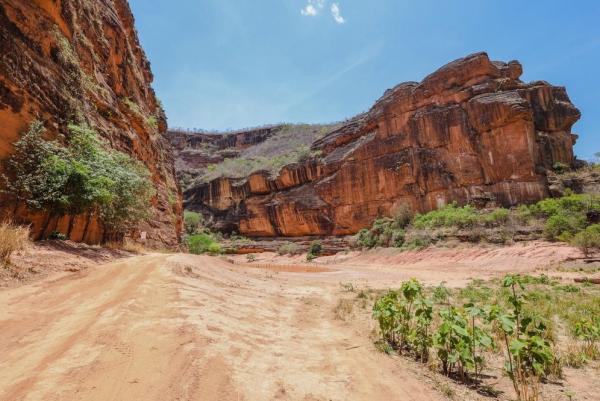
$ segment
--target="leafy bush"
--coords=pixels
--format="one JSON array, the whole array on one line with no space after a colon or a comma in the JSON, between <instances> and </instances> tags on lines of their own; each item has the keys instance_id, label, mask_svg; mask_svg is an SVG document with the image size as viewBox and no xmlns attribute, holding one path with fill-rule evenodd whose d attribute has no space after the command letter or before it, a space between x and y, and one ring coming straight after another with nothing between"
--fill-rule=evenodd
<instances>
[{"instance_id":1,"label":"leafy bush","mask_svg":"<svg viewBox=\"0 0 600 401\"><path fill-rule=\"evenodd\" d=\"M206 253L215 254L221 254L222 250L221 245L218 243L213 235L208 233L198 233L200 234L191 235L186 238L186 242L188 246L189 252L193 254L202 254Z\"/></svg>"},{"instance_id":2,"label":"leafy bush","mask_svg":"<svg viewBox=\"0 0 600 401\"><path fill-rule=\"evenodd\" d=\"M443 227L452 227L467 228L472 226L478 221L478 217L476 209L469 205L458 207L455 202L441 208L424 214L418 214L416 215L413 223L416 228L423 229L429 229Z\"/></svg>"},{"instance_id":3,"label":"leafy bush","mask_svg":"<svg viewBox=\"0 0 600 401\"><path fill-rule=\"evenodd\" d=\"M184 222L186 233L189 235L197 234L202 227L203 223L203 216L199 213L186 210L184 213Z\"/></svg>"},{"instance_id":4,"label":"leafy bush","mask_svg":"<svg viewBox=\"0 0 600 401\"><path fill-rule=\"evenodd\" d=\"M591 254L600 250L600 224L596 224L586 228L585 230L578 233L572 239L571 243L582 251L586 257L590 256Z\"/></svg>"},{"instance_id":5,"label":"leafy bush","mask_svg":"<svg viewBox=\"0 0 600 401\"><path fill-rule=\"evenodd\" d=\"M291 242L287 242L287 243L281 245L278 249L277 253L280 255L296 255L300 253L300 249L297 244Z\"/></svg>"},{"instance_id":6,"label":"leafy bush","mask_svg":"<svg viewBox=\"0 0 600 401\"><path fill-rule=\"evenodd\" d=\"M551 216L546 222L544 228L544 238L551 240L557 240L566 241L573 237L578 232L584 228L586 223L585 216L579 215L573 215L560 213Z\"/></svg>"},{"instance_id":7,"label":"leafy bush","mask_svg":"<svg viewBox=\"0 0 600 401\"><path fill-rule=\"evenodd\" d=\"M247 262L251 263L256 261L256 256L253 254L247 254L246 256Z\"/></svg>"},{"instance_id":8,"label":"leafy bush","mask_svg":"<svg viewBox=\"0 0 600 401\"><path fill-rule=\"evenodd\" d=\"M481 219L485 225L490 226L497 226L495 225L506 223L508 220L510 213L508 209L501 208L497 208L487 213L482 214Z\"/></svg>"},{"instance_id":9,"label":"leafy bush","mask_svg":"<svg viewBox=\"0 0 600 401\"><path fill-rule=\"evenodd\" d=\"M405 232L403 228L406 224L405 217L401 217L397 218L382 218L375 220L371 228L372 229L362 229L356 236L356 242L359 247L369 249L380 246L392 247L402 247L405 239Z\"/></svg>"},{"instance_id":10,"label":"leafy bush","mask_svg":"<svg viewBox=\"0 0 600 401\"><path fill-rule=\"evenodd\" d=\"M123 153L105 148L93 130L85 126L69 125L69 136L64 147L56 141L47 141L43 139L44 128L40 122L33 122L29 130L15 143L15 153L2 164L5 172L2 177L7 194L15 200L24 202L33 210L48 210L53 215L76 215L84 213L96 214L113 235L123 234L133 226L147 217L151 198L154 193L149 171L138 161Z\"/></svg>"},{"instance_id":11,"label":"leafy bush","mask_svg":"<svg viewBox=\"0 0 600 401\"><path fill-rule=\"evenodd\" d=\"M26 227L20 226L7 222L2 222L0 225L0 267L9 265L10 263L12 254L25 248L26 245L29 241L29 229Z\"/></svg>"}]
</instances>

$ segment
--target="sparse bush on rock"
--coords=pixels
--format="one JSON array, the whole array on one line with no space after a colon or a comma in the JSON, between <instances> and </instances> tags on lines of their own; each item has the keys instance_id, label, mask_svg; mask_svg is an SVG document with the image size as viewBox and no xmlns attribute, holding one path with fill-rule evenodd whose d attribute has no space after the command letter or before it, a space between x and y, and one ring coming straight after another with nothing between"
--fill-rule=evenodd
<instances>
[{"instance_id":1,"label":"sparse bush on rock","mask_svg":"<svg viewBox=\"0 0 600 401\"><path fill-rule=\"evenodd\" d=\"M300 249L297 244L291 242L287 242L289 243L282 244L278 249L277 253L280 255L289 255L293 256L298 254L300 253Z\"/></svg>"},{"instance_id":2,"label":"sparse bush on rock","mask_svg":"<svg viewBox=\"0 0 600 401\"><path fill-rule=\"evenodd\" d=\"M27 132L14 144L15 152L4 162L2 179L5 194L16 201L25 203L30 209L46 211L56 216L73 215L88 213L98 216L113 237L121 235L149 216L150 200L154 193L149 171L142 163L121 152L106 148L95 132L87 126L69 125L69 135L62 144L58 140L48 141L43 138L44 130L42 123L37 121L32 124Z\"/></svg>"},{"instance_id":3,"label":"sparse bush on rock","mask_svg":"<svg viewBox=\"0 0 600 401\"><path fill-rule=\"evenodd\" d=\"M197 233L201 230L203 223L203 219L202 215L196 212L189 211L185 210L184 213L184 223L186 232L189 236Z\"/></svg>"}]
</instances>

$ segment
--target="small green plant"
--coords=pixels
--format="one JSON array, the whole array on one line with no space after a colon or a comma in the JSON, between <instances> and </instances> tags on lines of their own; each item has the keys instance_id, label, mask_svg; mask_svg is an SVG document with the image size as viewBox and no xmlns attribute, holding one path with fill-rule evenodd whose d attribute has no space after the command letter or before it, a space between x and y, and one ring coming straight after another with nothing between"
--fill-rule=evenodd
<instances>
[{"instance_id":1,"label":"small green plant","mask_svg":"<svg viewBox=\"0 0 600 401\"><path fill-rule=\"evenodd\" d=\"M54 231L48 235L48 239L51 240L56 240L63 241L67 240L67 236L64 234L58 231Z\"/></svg>"},{"instance_id":2,"label":"small green plant","mask_svg":"<svg viewBox=\"0 0 600 401\"><path fill-rule=\"evenodd\" d=\"M573 332L577 338L584 342L583 352L586 357L590 359L597 359L600 355L597 344L600 340L600 317L596 317L596 320L588 319L580 320L575 325Z\"/></svg>"},{"instance_id":3,"label":"small green plant","mask_svg":"<svg viewBox=\"0 0 600 401\"><path fill-rule=\"evenodd\" d=\"M511 379L516 393L519 400L528 401L536 401L539 397L539 391L540 379L545 376L555 359L551 345L546 338L547 326L542 320L534 316L524 315L523 310L525 299L520 291L524 290L523 278L519 275L507 275L502 282L502 286L509 291L508 300L513 310L506 312L496 306L491 308L488 312L488 318L495 323L502 335L504 341L506 356L505 370Z\"/></svg>"},{"instance_id":4,"label":"small green plant","mask_svg":"<svg viewBox=\"0 0 600 401\"><path fill-rule=\"evenodd\" d=\"M399 292L391 290L384 295L378 298L375 303L373 309L373 316L378 322L381 335L384 341L391 346L398 344L398 326L401 318L400 313L402 308L399 302Z\"/></svg>"},{"instance_id":5,"label":"small green plant","mask_svg":"<svg viewBox=\"0 0 600 401\"><path fill-rule=\"evenodd\" d=\"M307 261L311 261L317 258L322 253L323 249L322 244L320 241L316 240L310 244L309 249L307 255Z\"/></svg>"},{"instance_id":6,"label":"small green plant","mask_svg":"<svg viewBox=\"0 0 600 401\"><path fill-rule=\"evenodd\" d=\"M570 168L567 164L560 162L555 162L553 166L553 170L558 174L563 174L568 171L570 170Z\"/></svg>"},{"instance_id":7,"label":"small green plant","mask_svg":"<svg viewBox=\"0 0 600 401\"><path fill-rule=\"evenodd\" d=\"M150 128L156 130L158 129L158 120L156 116L151 116L146 119L146 125Z\"/></svg>"},{"instance_id":8,"label":"small green plant","mask_svg":"<svg viewBox=\"0 0 600 401\"><path fill-rule=\"evenodd\" d=\"M437 351L437 355L441 362L444 374L449 375L457 372L462 380L466 382L468 370L474 366L474 360L471 348L471 339L468 330L468 322L466 317L458 310L454 307L450 306L439 311L439 315L441 322L433 337L433 343Z\"/></svg>"},{"instance_id":9,"label":"small green plant","mask_svg":"<svg viewBox=\"0 0 600 401\"><path fill-rule=\"evenodd\" d=\"M247 254L246 256L247 262L251 263L256 261L257 258L256 257L254 254Z\"/></svg>"}]
</instances>

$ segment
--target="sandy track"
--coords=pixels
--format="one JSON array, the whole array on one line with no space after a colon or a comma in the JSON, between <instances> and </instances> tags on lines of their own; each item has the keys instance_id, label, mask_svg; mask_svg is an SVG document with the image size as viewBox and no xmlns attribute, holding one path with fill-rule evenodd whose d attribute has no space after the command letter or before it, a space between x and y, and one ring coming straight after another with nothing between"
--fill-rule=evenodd
<instances>
[{"instance_id":1,"label":"sandy track","mask_svg":"<svg viewBox=\"0 0 600 401\"><path fill-rule=\"evenodd\" d=\"M335 319L333 309L337 301L340 281L353 272L307 273L279 273L233 266L217 258L183 255L148 255L89 269L84 272L54 280L48 279L37 284L0 292L0 401L36 400L85 401L253 400L439 400L441 396L403 367L401 362L375 352L365 331Z\"/></svg>"}]
</instances>

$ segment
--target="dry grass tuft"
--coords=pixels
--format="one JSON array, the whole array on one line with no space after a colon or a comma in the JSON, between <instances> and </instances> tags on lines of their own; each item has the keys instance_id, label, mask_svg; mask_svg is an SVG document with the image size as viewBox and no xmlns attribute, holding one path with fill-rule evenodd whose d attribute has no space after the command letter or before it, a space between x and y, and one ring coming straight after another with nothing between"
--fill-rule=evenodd
<instances>
[{"instance_id":1,"label":"dry grass tuft","mask_svg":"<svg viewBox=\"0 0 600 401\"><path fill-rule=\"evenodd\" d=\"M116 250L120 250L138 254L142 254L147 252L147 250L142 244L126 239L122 242L109 242L105 244L105 247L111 249Z\"/></svg>"},{"instance_id":2,"label":"dry grass tuft","mask_svg":"<svg viewBox=\"0 0 600 401\"><path fill-rule=\"evenodd\" d=\"M28 227L19 226L9 222L2 222L0 225L0 267L10 265L11 257L13 253L24 249L29 242L29 237L30 231Z\"/></svg>"},{"instance_id":3,"label":"dry grass tuft","mask_svg":"<svg viewBox=\"0 0 600 401\"><path fill-rule=\"evenodd\" d=\"M338 303L334 309L335 317L339 320L346 321L353 315L354 309L354 300L342 298L338 300Z\"/></svg>"}]
</instances>

